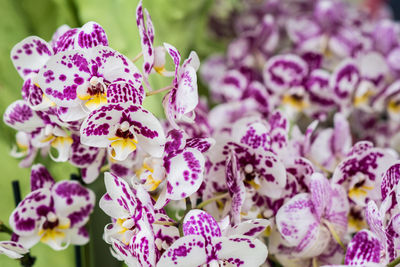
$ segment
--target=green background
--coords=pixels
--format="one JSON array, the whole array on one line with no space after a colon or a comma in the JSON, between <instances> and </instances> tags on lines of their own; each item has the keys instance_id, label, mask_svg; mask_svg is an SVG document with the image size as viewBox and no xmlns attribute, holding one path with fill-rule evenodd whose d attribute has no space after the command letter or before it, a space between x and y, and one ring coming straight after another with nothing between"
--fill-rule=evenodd
<instances>
[{"instance_id":1,"label":"green background","mask_svg":"<svg viewBox=\"0 0 400 267\"><path fill-rule=\"evenodd\" d=\"M72 27L78 27L88 21L95 21L104 27L107 34L110 46L131 58L135 57L140 52L140 43L135 21L135 11L138 0L0 0L0 112L2 117L7 106L14 101L21 98L20 91L23 82L12 65L9 54L13 46L20 41L30 35L36 35L46 40L50 40L54 31L63 24L67 24ZM201 59L207 55L220 49L223 45L212 41L207 32L207 14L212 7L213 0L145 0L143 4L150 12L155 28L155 45L167 42L177 47L184 58L192 50L197 51ZM12 158L9 154L11 148L15 141L15 131L7 127L1 121L0 126L0 187L0 220L8 224L8 218L14 207L11 185L11 180L19 180L23 197L29 192L29 169L23 169L18 167L19 160ZM53 251L48 247L42 244L38 244L31 250L31 254L37 257L36 267L53 266L61 267L74 266L74 253L72 247L60 252ZM56 180L68 179L71 173L76 172L75 168L68 164L54 163L45 158L39 161L45 163ZM146 99L145 105L157 115L162 117L161 96L154 96ZM95 249L96 253L90 257L97 267L108 266L101 258L110 254L103 249ZM92 220L91 230L99 231L96 241L90 245L92 250L97 243L102 243L101 236L101 230L106 222L102 220ZM0 266L19 266L18 262L10 259L4 255L0 255ZM157 78L152 83L153 88L159 88L171 81ZM102 180L94 185L99 192L98 197L102 194ZM0 233L0 240L8 240L8 236ZM137 66L141 68L141 61Z\"/></svg>"}]
</instances>

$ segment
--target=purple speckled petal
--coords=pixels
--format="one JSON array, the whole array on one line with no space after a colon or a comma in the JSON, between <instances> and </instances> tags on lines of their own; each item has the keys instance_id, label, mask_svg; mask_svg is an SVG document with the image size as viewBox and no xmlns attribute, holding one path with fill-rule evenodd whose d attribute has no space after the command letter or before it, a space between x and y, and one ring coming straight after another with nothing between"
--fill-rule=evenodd
<instances>
[{"instance_id":1,"label":"purple speckled petal","mask_svg":"<svg viewBox=\"0 0 400 267\"><path fill-rule=\"evenodd\" d=\"M16 130L27 132L31 132L37 130L37 129L45 126L43 121L34 110L31 109L27 103L23 100L17 100L8 106L4 113L3 118L4 122L10 127Z\"/></svg>"},{"instance_id":2,"label":"purple speckled petal","mask_svg":"<svg viewBox=\"0 0 400 267\"><path fill-rule=\"evenodd\" d=\"M367 230L362 230L356 234L348 245L344 263L347 265L351 265L364 266L364 264L373 262L378 263L380 262L380 257L382 246L379 240L371 231Z\"/></svg>"},{"instance_id":3,"label":"purple speckled petal","mask_svg":"<svg viewBox=\"0 0 400 267\"><path fill-rule=\"evenodd\" d=\"M325 209L329 208L332 203L332 191L328 180L320 173L314 173L311 177L310 182L310 186L309 184L311 195L311 199L314 206L315 212L318 219L320 220L325 210Z\"/></svg>"},{"instance_id":4,"label":"purple speckled petal","mask_svg":"<svg viewBox=\"0 0 400 267\"><path fill-rule=\"evenodd\" d=\"M387 169L383 177L381 188L382 200L385 200L388 195L393 191L400 180L400 164L398 163L393 165L388 169Z\"/></svg>"},{"instance_id":5,"label":"purple speckled petal","mask_svg":"<svg viewBox=\"0 0 400 267\"><path fill-rule=\"evenodd\" d=\"M178 87L176 93L176 105L175 109L177 114L177 120L183 115L193 111L197 106L199 101L198 96L197 79L196 70L190 65L180 69L179 76L180 74Z\"/></svg>"},{"instance_id":6,"label":"purple speckled petal","mask_svg":"<svg viewBox=\"0 0 400 267\"><path fill-rule=\"evenodd\" d=\"M266 152L261 156L259 158L259 163L256 165L254 167L259 175L260 183L260 187L258 190L261 194L269 197L275 199L281 197L287 182L287 176L285 167L282 161L274 154L270 152Z\"/></svg>"},{"instance_id":7,"label":"purple speckled petal","mask_svg":"<svg viewBox=\"0 0 400 267\"><path fill-rule=\"evenodd\" d=\"M167 141L165 144L165 152L167 155L171 153L175 152L184 148L186 145L187 134L182 130L178 130L174 129L170 131L169 131L167 135Z\"/></svg>"},{"instance_id":8,"label":"purple speckled petal","mask_svg":"<svg viewBox=\"0 0 400 267\"><path fill-rule=\"evenodd\" d=\"M167 267L174 266L179 267L196 266L200 266L207 263L208 256L205 250L205 241L202 236L194 235L186 236L180 238L171 245L162 255L160 259L157 264L157 267Z\"/></svg>"},{"instance_id":9,"label":"purple speckled petal","mask_svg":"<svg viewBox=\"0 0 400 267\"><path fill-rule=\"evenodd\" d=\"M76 28L70 29L66 31L60 36L55 40L53 40L53 45L55 53L76 49L86 49L101 45L108 46L108 41L104 29L98 24L94 22L88 22L80 28Z\"/></svg>"},{"instance_id":10,"label":"purple speckled petal","mask_svg":"<svg viewBox=\"0 0 400 267\"><path fill-rule=\"evenodd\" d=\"M230 264L232 266L248 267L259 266L263 264L266 260L268 255L268 250L265 244L259 240L246 236L238 235L233 236L215 238L213 241L215 245L214 249L216 250L216 258L222 261L226 264Z\"/></svg>"},{"instance_id":11,"label":"purple speckled petal","mask_svg":"<svg viewBox=\"0 0 400 267\"><path fill-rule=\"evenodd\" d=\"M246 189L243 181L244 177L240 171L240 166L237 162L236 156L231 153L225 163L226 165L225 171L226 175L226 182L228 189L229 194L231 198L231 207L230 212L232 215L232 223L236 224L240 223L240 219L241 217L240 213L246 196Z\"/></svg>"},{"instance_id":12,"label":"purple speckled petal","mask_svg":"<svg viewBox=\"0 0 400 267\"><path fill-rule=\"evenodd\" d=\"M190 138L186 140L186 147L189 148L193 148L198 150L203 153L207 152L215 143L215 140L212 138Z\"/></svg>"},{"instance_id":13,"label":"purple speckled petal","mask_svg":"<svg viewBox=\"0 0 400 267\"><path fill-rule=\"evenodd\" d=\"M365 210L365 214L366 220L372 232L374 232L378 237L382 243L386 240L384 227L383 224L383 217L378 209L378 208L375 202L371 200L372 201L369 201Z\"/></svg>"},{"instance_id":14,"label":"purple speckled petal","mask_svg":"<svg viewBox=\"0 0 400 267\"><path fill-rule=\"evenodd\" d=\"M144 97L143 89L141 89L142 77L138 69L131 60L117 51L109 47L105 46L98 46L94 48L87 51L90 53L90 58L97 68L96 70L92 69L91 71L92 75L99 77L103 77L105 81L108 81L109 83L128 82L132 84L134 88L143 94L139 97Z\"/></svg>"},{"instance_id":15,"label":"purple speckled petal","mask_svg":"<svg viewBox=\"0 0 400 267\"><path fill-rule=\"evenodd\" d=\"M210 244L212 238L221 236L221 231L215 219L210 215L204 211L196 209L193 209L187 213L184 219L182 228L185 236L194 235L199 235L205 238L207 244Z\"/></svg>"},{"instance_id":16,"label":"purple speckled petal","mask_svg":"<svg viewBox=\"0 0 400 267\"><path fill-rule=\"evenodd\" d=\"M31 185L31 191L33 191L42 188L46 188L50 189L54 184L55 182L53 178L46 168L41 164L36 164L32 166L31 173L30 181Z\"/></svg>"},{"instance_id":17,"label":"purple speckled petal","mask_svg":"<svg viewBox=\"0 0 400 267\"><path fill-rule=\"evenodd\" d=\"M308 67L306 62L301 58L296 55L292 54L286 55L278 55L270 58L267 62L264 68L264 82L267 87L273 91L277 93L284 93L284 91L292 87L301 85L308 71Z\"/></svg>"},{"instance_id":18,"label":"purple speckled petal","mask_svg":"<svg viewBox=\"0 0 400 267\"><path fill-rule=\"evenodd\" d=\"M330 86L333 90L337 99L341 102L345 99L350 99L351 95L356 89L360 80L360 73L358 68L356 64L353 60L344 60L337 66L332 75L329 82Z\"/></svg>"},{"instance_id":19,"label":"purple speckled petal","mask_svg":"<svg viewBox=\"0 0 400 267\"><path fill-rule=\"evenodd\" d=\"M52 193L53 197L55 210L56 214L66 217L70 218L71 227L80 227L84 225L89 220L89 216L93 210L95 203L95 196L93 192L89 189L87 189L75 181L62 181L55 184L52 189Z\"/></svg>"},{"instance_id":20,"label":"purple speckled petal","mask_svg":"<svg viewBox=\"0 0 400 267\"><path fill-rule=\"evenodd\" d=\"M16 259L22 258L24 253L25 254L29 252L29 250L20 244L16 242L12 241L0 241L0 254L3 254L9 257L9 258Z\"/></svg>"},{"instance_id":21,"label":"purple speckled petal","mask_svg":"<svg viewBox=\"0 0 400 267\"><path fill-rule=\"evenodd\" d=\"M253 219L251 220L247 220L235 226L228 230L227 236L234 235L242 235L250 237L256 237L266 230L266 228L270 226L271 224L270 220L264 219Z\"/></svg>"},{"instance_id":22,"label":"purple speckled petal","mask_svg":"<svg viewBox=\"0 0 400 267\"><path fill-rule=\"evenodd\" d=\"M175 77L173 82L174 88L178 88L178 72L180 64L181 58L179 51L173 46L167 43L164 43L164 46L166 50L171 57L175 66Z\"/></svg>"},{"instance_id":23,"label":"purple speckled petal","mask_svg":"<svg viewBox=\"0 0 400 267\"><path fill-rule=\"evenodd\" d=\"M95 161L100 151L100 149L96 147L91 147L81 144L80 140L80 136L74 134L70 137L72 137L73 141L71 148L70 163L79 168L88 167Z\"/></svg>"},{"instance_id":24,"label":"purple speckled petal","mask_svg":"<svg viewBox=\"0 0 400 267\"><path fill-rule=\"evenodd\" d=\"M271 139L271 145L272 151L279 154L280 151L284 150L287 145L288 141L289 124L288 121L287 117L281 112L277 110L277 111L273 112L268 121L271 130L270 131L269 135Z\"/></svg>"},{"instance_id":25,"label":"purple speckled petal","mask_svg":"<svg viewBox=\"0 0 400 267\"><path fill-rule=\"evenodd\" d=\"M296 246L298 251L302 251L312 246L317 239L320 226L313 209L313 205L310 194L302 193L293 197L280 208L276 216L276 224L278 230L284 239L292 246Z\"/></svg>"},{"instance_id":26,"label":"purple speckled petal","mask_svg":"<svg viewBox=\"0 0 400 267\"><path fill-rule=\"evenodd\" d=\"M101 171L101 168L105 160L106 156L106 150L100 150L95 160L87 167L82 169L81 172L82 180L87 184L91 183L96 180L99 176Z\"/></svg>"},{"instance_id":27,"label":"purple speckled petal","mask_svg":"<svg viewBox=\"0 0 400 267\"><path fill-rule=\"evenodd\" d=\"M233 141L244 146L246 146L255 151L259 151L260 153L264 151L269 151L271 148L271 139L269 135L269 127L266 122L257 117L255 118L250 118L246 117L233 124L232 129Z\"/></svg>"},{"instance_id":28,"label":"purple speckled petal","mask_svg":"<svg viewBox=\"0 0 400 267\"><path fill-rule=\"evenodd\" d=\"M39 231L39 226L41 222L40 218L47 215L48 212L53 210L51 206L52 201L51 196L50 190L46 188L42 188L34 191L29 194L21 201L17 207L10 216L9 221L10 226L13 230L13 232L21 236L25 236L34 235Z\"/></svg>"},{"instance_id":29,"label":"purple speckled petal","mask_svg":"<svg viewBox=\"0 0 400 267\"><path fill-rule=\"evenodd\" d=\"M153 67L154 61L154 51L153 47L154 35L154 28L150 17L146 9L145 11L147 24L143 15L143 11L142 0L138 4L136 11L136 21L139 32L144 61L143 65L143 69L146 76L150 73Z\"/></svg>"},{"instance_id":30,"label":"purple speckled petal","mask_svg":"<svg viewBox=\"0 0 400 267\"><path fill-rule=\"evenodd\" d=\"M16 69L20 75L24 80L34 77L38 73L40 69L52 55L52 48L47 42L40 38L35 36L31 36L26 38L14 46L11 52L11 58L14 65Z\"/></svg>"},{"instance_id":31,"label":"purple speckled petal","mask_svg":"<svg viewBox=\"0 0 400 267\"><path fill-rule=\"evenodd\" d=\"M141 105L143 101L145 93L144 92L143 86L135 87L132 83L122 82L117 82L109 85L107 89L107 102L110 103L133 103L131 104Z\"/></svg>"},{"instance_id":32,"label":"purple speckled petal","mask_svg":"<svg viewBox=\"0 0 400 267\"><path fill-rule=\"evenodd\" d=\"M106 172L104 176L105 185L107 190L107 193L112 200L120 206L121 214L125 215L118 218L127 218L134 214L137 206L137 201L134 199L132 191L126 181L110 173Z\"/></svg>"},{"instance_id":33,"label":"purple speckled petal","mask_svg":"<svg viewBox=\"0 0 400 267\"><path fill-rule=\"evenodd\" d=\"M201 152L195 149L191 148L187 148L180 153L179 153L173 157L164 160L164 166L166 166L167 178L167 199L178 200L183 199L191 195L197 191L203 181L203 176L205 161L204 157Z\"/></svg>"},{"instance_id":34,"label":"purple speckled petal","mask_svg":"<svg viewBox=\"0 0 400 267\"><path fill-rule=\"evenodd\" d=\"M57 28L53 35L50 43L53 48L55 47L56 43L61 36L71 29L68 25L64 24Z\"/></svg>"},{"instance_id":35,"label":"purple speckled petal","mask_svg":"<svg viewBox=\"0 0 400 267\"><path fill-rule=\"evenodd\" d=\"M104 30L100 25L95 22L91 21L84 24L80 29L75 38L74 49L78 49L81 48L86 49L94 47L100 45L108 46L108 42L106 34Z\"/></svg>"},{"instance_id":36,"label":"purple speckled petal","mask_svg":"<svg viewBox=\"0 0 400 267\"><path fill-rule=\"evenodd\" d=\"M40 87L48 98L59 106L71 107L80 105L81 101L78 97L77 90L86 90L89 86L89 81L91 77L91 73L89 64L89 60L85 52L73 50L75 51L71 51L61 52L52 57L47 61L45 66L39 71L38 75L35 79L35 81Z\"/></svg>"},{"instance_id":37,"label":"purple speckled petal","mask_svg":"<svg viewBox=\"0 0 400 267\"><path fill-rule=\"evenodd\" d=\"M132 240L129 246L130 250L134 253L132 253L137 259L140 265L144 267L151 267L155 266L156 260L156 249L153 229L149 223L145 220L140 220L137 226L139 230L137 234L133 236Z\"/></svg>"}]
</instances>

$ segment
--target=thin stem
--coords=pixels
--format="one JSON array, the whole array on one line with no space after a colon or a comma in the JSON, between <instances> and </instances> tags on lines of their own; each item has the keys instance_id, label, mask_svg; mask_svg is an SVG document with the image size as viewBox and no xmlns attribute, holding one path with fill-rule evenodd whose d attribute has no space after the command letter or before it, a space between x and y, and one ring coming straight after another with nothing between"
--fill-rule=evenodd
<instances>
[{"instance_id":1,"label":"thin stem","mask_svg":"<svg viewBox=\"0 0 400 267\"><path fill-rule=\"evenodd\" d=\"M100 170L100 172L104 172L110 170L110 166L108 165L104 165L106 166L102 166Z\"/></svg>"},{"instance_id":2,"label":"thin stem","mask_svg":"<svg viewBox=\"0 0 400 267\"><path fill-rule=\"evenodd\" d=\"M176 226L179 224L175 222L165 221L156 221L153 223L159 225L172 226Z\"/></svg>"},{"instance_id":3,"label":"thin stem","mask_svg":"<svg viewBox=\"0 0 400 267\"><path fill-rule=\"evenodd\" d=\"M133 63L134 63L140 59L143 55L143 52L140 52L136 57L131 60Z\"/></svg>"},{"instance_id":4,"label":"thin stem","mask_svg":"<svg viewBox=\"0 0 400 267\"><path fill-rule=\"evenodd\" d=\"M173 88L173 85L168 85L170 86L167 86L163 88L157 90L151 91L146 93L146 96L154 95L162 92L167 91Z\"/></svg>"},{"instance_id":5,"label":"thin stem","mask_svg":"<svg viewBox=\"0 0 400 267\"><path fill-rule=\"evenodd\" d=\"M395 259L386 265L388 266L386 267L394 267L398 264L400 264L400 257L399 257Z\"/></svg>"},{"instance_id":6,"label":"thin stem","mask_svg":"<svg viewBox=\"0 0 400 267\"><path fill-rule=\"evenodd\" d=\"M337 243L341 246L345 253L347 249L346 247L342 242L340 239L339 235L338 235L333 226L330 222L326 221L324 221L324 223L328 228L331 234Z\"/></svg>"},{"instance_id":7,"label":"thin stem","mask_svg":"<svg viewBox=\"0 0 400 267\"><path fill-rule=\"evenodd\" d=\"M229 196L229 192L217 195L216 196L206 200L202 202L196 206L196 209L201 209L207 205L211 203L220 199L227 198L225 197Z\"/></svg>"},{"instance_id":8,"label":"thin stem","mask_svg":"<svg viewBox=\"0 0 400 267\"><path fill-rule=\"evenodd\" d=\"M0 221L0 232L7 233L11 235L13 234L13 232L9 227L4 224L4 222Z\"/></svg>"}]
</instances>

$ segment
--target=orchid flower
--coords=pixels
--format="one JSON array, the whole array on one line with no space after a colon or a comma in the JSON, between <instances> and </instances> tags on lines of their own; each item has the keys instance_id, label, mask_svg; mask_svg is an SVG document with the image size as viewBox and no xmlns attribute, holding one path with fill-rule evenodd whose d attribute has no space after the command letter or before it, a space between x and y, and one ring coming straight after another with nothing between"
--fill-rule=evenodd
<instances>
[{"instance_id":1,"label":"orchid flower","mask_svg":"<svg viewBox=\"0 0 400 267\"><path fill-rule=\"evenodd\" d=\"M165 152L162 163L164 168L166 184L162 190L155 206L158 209L162 207L170 200L180 200L190 196L198 190L203 181L203 175L205 168L205 156L202 154L206 152L212 147L215 141L211 138L188 138L183 131L171 130L168 134L165 146ZM150 181L152 184L157 183L159 184L165 178L161 177L152 182L150 176Z\"/></svg>"},{"instance_id":2,"label":"orchid flower","mask_svg":"<svg viewBox=\"0 0 400 267\"><path fill-rule=\"evenodd\" d=\"M228 236L222 236L221 230L213 217L205 212L200 210L195 209L186 214L183 224L183 230L184 236L175 241L163 254L157 264L157 267L168 266L199 266L203 265L222 266L229 264L233 266L258 266L265 262L268 254L266 246L259 240L242 232ZM265 230L265 226L260 226Z\"/></svg>"},{"instance_id":3,"label":"orchid flower","mask_svg":"<svg viewBox=\"0 0 400 267\"><path fill-rule=\"evenodd\" d=\"M302 258L314 257L322 254L332 240L332 235L335 239L342 238L346 234L347 226L347 215L349 210L349 206L345 191L339 186L331 183L321 174L315 173L311 176L310 185L310 193L302 193L295 196L286 202L279 210L276 216L276 222L277 228L283 239L283 245L289 248L286 253L290 253L290 255Z\"/></svg>"},{"instance_id":4,"label":"orchid flower","mask_svg":"<svg viewBox=\"0 0 400 267\"><path fill-rule=\"evenodd\" d=\"M135 188L130 187L126 181L109 173L105 173L105 183L107 192L100 201L100 206L106 214L112 218L113 222L107 225L105 228L104 238L106 242L112 245L114 253L116 253L118 259L123 260L130 266L154 266L162 251L179 237L177 228L173 226L158 224L153 224L156 220L162 222L171 222L166 216L155 211L149 194L140 185Z\"/></svg>"},{"instance_id":5,"label":"orchid flower","mask_svg":"<svg viewBox=\"0 0 400 267\"><path fill-rule=\"evenodd\" d=\"M35 36L31 36L26 38L14 46L11 52L11 58L15 67L20 75L24 79L24 83L22 91L24 99L28 101L32 108L39 109L44 109L53 105L52 101L45 96L41 88L33 81L35 77L40 70L52 56L60 52L75 49L85 49L100 45L108 45L107 38L103 29L100 25L94 22L88 22L80 28L69 29L69 26L61 27L54 33L52 42L48 43L39 37Z\"/></svg>"},{"instance_id":6,"label":"orchid flower","mask_svg":"<svg viewBox=\"0 0 400 267\"><path fill-rule=\"evenodd\" d=\"M197 77L196 72L198 69L200 64L198 56L195 52L191 52L188 59L186 59L180 67L181 57L176 48L169 44L165 43L164 46L167 51L173 60L175 67L175 76L172 85L171 91L164 96L163 104L166 116L169 122L173 128L177 129L179 128L175 121L185 121L192 122L194 119L194 110L198 103Z\"/></svg>"},{"instance_id":7,"label":"orchid flower","mask_svg":"<svg viewBox=\"0 0 400 267\"><path fill-rule=\"evenodd\" d=\"M65 249L70 244L82 245L88 242L88 233L84 227L94 206L95 197L93 192L83 187L77 181L61 181L56 183L44 166L39 164L32 167L31 178L31 191L11 214L9 222L14 232L17 236L15 240L26 248L30 248L40 241L57 250Z\"/></svg>"},{"instance_id":8,"label":"orchid flower","mask_svg":"<svg viewBox=\"0 0 400 267\"><path fill-rule=\"evenodd\" d=\"M134 64L126 57L114 50L108 47L99 45L95 47L84 50L72 50L58 53L49 59L39 72L35 80L42 89L48 98L55 102L57 106L66 108L65 113L60 114L64 120L72 121L85 118L89 112L107 103L112 103L129 102L140 105L144 97L144 91L141 84L142 76Z\"/></svg>"},{"instance_id":9,"label":"orchid flower","mask_svg":"<svg viewBox=\"0 0 400 267\"><path fill-rule=\"evenodd\" d=\"M163 154L165 139L164 132L160 123L151 113L139 106L128 103L118 103L116 104L107 104L94 111L86 118L81 127L81 141L84 145L102 148L107 148L111 157L119 161L124 160L139 146L145 151L151 155L159 157Z\"/></svg>"}]
</instances>

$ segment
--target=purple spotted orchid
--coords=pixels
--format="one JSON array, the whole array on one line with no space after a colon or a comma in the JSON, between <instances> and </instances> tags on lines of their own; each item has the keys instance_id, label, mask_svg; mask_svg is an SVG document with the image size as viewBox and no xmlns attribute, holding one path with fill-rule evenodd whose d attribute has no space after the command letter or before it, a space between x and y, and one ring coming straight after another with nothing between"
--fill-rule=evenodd
<instances>
[{"instance_id":1,"label":"purple spotted orchid","mask_svg":"<svg viewBox=\"0 0 400 267\"><path fill-rule=\"evenodd\" d=\"M151 184L153 191L161 182L166 181L155 206L158 209L162 208L169 200L181 200L194 194L199 188L203 181L203 174L205 170L205 157L202 153L206 153L213 145L215 141L211 138L189 138L182 130L171 130L168 134L165 146L165 153L161 162L154 162L160 164L165 168L157 173L153 171L153 172L145 174L146 182ZM149 165L154 169L158 167Z\"/></svg>"},{"instance_id":2,"label":"purple spotted orchid","mask_svg":"<svg viewBox=\"0 0 400 267\"><path fill-rule=\"evenodd\" d=\"M129 102L133 104L141 105L144 97L144 91L141 84L142 76L134 64L126 57L114 50L108 47L99 45L95 47L84 50L72 50L58 53L54 56L50 58L39 72L35 80L42 89L48 98L64 109L60 115L64 120L71 121L82 119L86 117L89 112L107 103L114 103Z\"/></svg>"},{"instance_id":3,"label":"purple spotted orchid","mask_svg":"<svg viewBox=\"0 0 400 267\"><path fill-rule=\"evenodd\" d=\"M107 148L109 154L112 158L120 161L124 160L139 146L145 151L151 155L157 157L161 157L164 151L165 138L164 131L159 121L148 111L136 105L128 103L109 103L95 110L86 118L81 127L81 141L84 145L102 148Z\"/></svg>"},{"instance_id":4,"label":"purple spotted orchid","mask_svg":"<svg viewBox=\"0 0 400 267\"><path fill-rule=\"evenodd\" d=\"M340 186L330 183L321 173L314 173L311 177L309 187L310 193L302 193L297 195L290 199L281 207L276 215L276 222L277 228L283 239L282 244L287 249L282 249L282 253L292 257L310 258L321 255L327 248L330 242L336 242L332 238L343 238L346 233L347 227L347 215L349 211L349 206L346 193Z\"/></svg>"},{"instance_id":5,"label":"purple spotted orchid","mask_svg":"<svg viewBox=\"0 0 400 267\"><path fill-rule=\"evenodd\" d=\"M102 27L98 24L94 22L88 22L80 28L75 28L71 29L65 25L60 27L54 34L50 44L39 37L33 36L28 37L14 46L11 52L11 58L15 67L20 75L24 80L24 84L22 90L22 94L24 98L30 105L33 109L45 109L55 104L43 93L42 88L36 83L35 78L40 70L52 56L60 52L75 49L87 49L99 45L108 45L108 41L105 33Z\"/></svg>"},{"instance_id":6,"label":"purple spotted orchid","mask_svg":"<svg viewBox=\"0 0 400 267\"><path fill-rule=\"evenodd\" d=\"M227 236L222 235L220 227L213 217L204 211L195 209L187 213L183 222L183 232L184 236L175 241L163 254L157 264L157 267L170 266L200 266L206 264L210 266L223 266L227 265L234 266L258 266L264 263L267 257L268 253L267 247L259 240L254 238L265 229L266 225L261 223L258 229L258 222L254 222L251 227L236 228Z\"/></svg>"},{"instance_id":7,"label":"purple spotted orchid","mask_svg":"<svg viewBox=\"0 0 400 267\"><path fill-rule=\"evenodd\" d=\"M349 199L354 203L362 207L366 205L369 200L380 201L382 197L380 190L383 175L388 168L397 160L397 156L389 150L374 147L372 143L364 141L356 143L344 159L339 164L333 173L332 182L342 186L346 191L347 189Z\"/></svg>"},{"instance_id":8,"label":"purple spotted orchid","mask_svg":"<svg viewBox=\"0 0 400 267\"><path fill-rule=\"evenodd\" d=\"M44 166L39 164L32 167L31 178L31 191L17 207L10 216L9 222L14 232L16 241L26 248L30 248L40 241L57 250L65 249L70 244L82 245L88 242L88 233L84 227L94 207L95 198L94 193L90 190L85 188L75 181L61 181L56 183Z\"/></svg>"},{"instance_id":9,"label":"purple spotted orchid","mask_svg":"<svg viewBox=\"0 0 400 267\"><path fill-rule=\"evenodd\" d=\"M151 197L141 185L134 188L130 186L126 181L110 173L105 173L105 183L107 192L100 201L100 206L106 214L112 218L112 223L106 225L105 229L104 238L106 242L112 245L113 251L117 258L124 261L130 266L155 266L156 262L160 256L160 252L164 250L171 245L173 241L179 237L178 229L174 226L166 224L174 222L164 214L154 209Z\"/></svg>"},{"instance_id":10,"label":"purple spotted orchid","mask_svg":"<svg viewBox=\"0 0 400 267\"><path fill-rule=\"evenodd\" d=\"M171 91L164 96L163 104L166 116L169 122L173 128L178 129L177 121L182 121L193 122L195 114L194 115L194 110L198 103L197 77L196 72L198 69L200 64L199 59L196 53L192 51L187 59L180 66L181 58L180 54L176 48L169 44L165 43L164 47L171 57L175 66L175 73Z\"/></svg>"}]
</instances>

